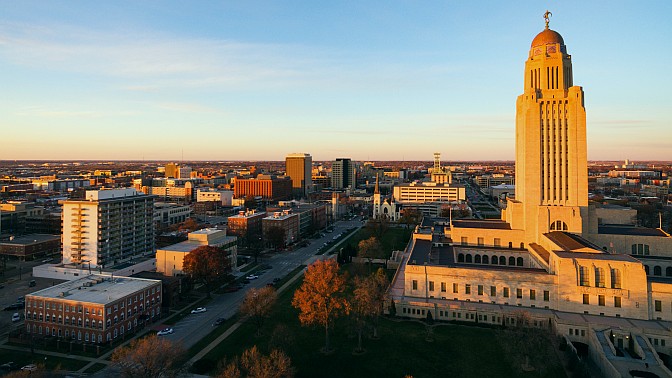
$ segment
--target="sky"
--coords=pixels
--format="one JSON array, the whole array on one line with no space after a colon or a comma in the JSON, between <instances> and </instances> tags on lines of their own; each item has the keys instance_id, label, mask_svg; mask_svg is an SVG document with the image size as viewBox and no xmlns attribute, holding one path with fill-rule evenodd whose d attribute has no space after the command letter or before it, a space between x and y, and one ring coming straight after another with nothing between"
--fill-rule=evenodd
<instances>
[{"instance_id":1,"label":"sky","mask_svg":"<svg viewBox=\"0 0 672 378\"><path fill-rule=\"evenodd\" d=\"M533 37L544 29L543 13L547 9L553 13L549 26L562 35L573 63L574 82L585 90L589 160L672 160L672 48L672 1L660 1L372 1L60 1L0 0L0 160L283 160L288 153L306 152L316 161L347 157L357 160L432 160L434 152L440 152L444 161L475 160L510 160L514 159L515 100L523 91L523 69Z\"/></svg>"}]
</instances>

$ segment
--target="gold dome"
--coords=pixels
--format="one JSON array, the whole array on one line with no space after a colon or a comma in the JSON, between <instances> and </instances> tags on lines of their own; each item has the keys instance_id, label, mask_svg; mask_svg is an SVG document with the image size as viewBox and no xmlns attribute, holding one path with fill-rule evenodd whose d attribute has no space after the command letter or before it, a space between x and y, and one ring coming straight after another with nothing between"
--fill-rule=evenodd
<instances>
[{"instance_id":1,"label":"gold dome","mask_svg":"<svg viewBox=\"0 0 672 378\"><path fill-rule=\"evenodd\" d=\"M541 32L534 38L532 42L531 47L543 46L544 45L557 43L564 46L564 41L561 35L555 31L550 29L546 29Z\"/></svg>"}]
</instances>

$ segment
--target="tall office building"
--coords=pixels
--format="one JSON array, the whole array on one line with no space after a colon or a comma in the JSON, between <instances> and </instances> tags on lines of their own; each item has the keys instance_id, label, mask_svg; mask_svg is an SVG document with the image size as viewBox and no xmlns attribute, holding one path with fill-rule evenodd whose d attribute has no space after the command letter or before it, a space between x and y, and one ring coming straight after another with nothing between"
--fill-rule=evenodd
<instances>
[{"instance_id":1,"label":"tall office building","mask_svg":"<svg viewBox=\"0 0 672 378\"><path fill-rule=\"evenodd\" d=\"M355 189L355 169L350 158L337 158L332 165L332 173L331 184L332 188L339 189L348 188Z\"/></svg>"},{"instance_id":2,"label":"tall office building","mask_svg":"<svg viewBox=\"0 0 672 378\"><path fill-rule=\"evenodd\" d=\"M178 169L179 165L175 163L167 163L165 167L165 177L168 178L177 178L178 176Z\"/></svg>"},{"instance_id":3,"label":"tall office building","mask_svg":"<svg viewBox=\"0 0 672 378\"><path fill-rule=\"evenodd\" d=\"M310 154L304 153L294 153L286 156L286 175L292 178L292 183L293 193L295 197L306 197L311 189L312 185L312 158Z\"/></svg>"},{"instance_id":4,"label":"tall office building","mask_svg":"<svg viewBox=\"0 0 672 378\"><path fill-rule=\"evenodd\" d=\"M153 213L155 196L142 194L131 188L106 190L86 191L85 200L68 200L63 203L63 264L85 264L93 268L100 266L109 267L142 256L153 255L155 251Z\"/></svg>"}]
</instances>

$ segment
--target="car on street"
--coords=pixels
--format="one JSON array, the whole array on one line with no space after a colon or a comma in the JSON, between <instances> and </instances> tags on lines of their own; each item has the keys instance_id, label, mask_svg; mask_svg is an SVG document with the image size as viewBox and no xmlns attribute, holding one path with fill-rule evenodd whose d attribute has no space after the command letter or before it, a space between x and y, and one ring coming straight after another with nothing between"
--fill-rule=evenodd
<instances>
[{"instance_id":1,"label":"car on street","mask_svg":"<svg viewBox=\"0 0 672 378\"><path fill-rule=\"evenodd\" d=\"M217 319L216 320L213 324L213 326L218 326L222 324L227 321L227 318L221 317Z\"/></svg>"},{"instance_id":2,"label":"car on street","mask_svg":"<svg viewBox=\"0 0 672 378\"><path fill-rule=\"evenodd\" d=\"M22 371L31 371L29 372L35 371L37 370L37 366L34 364L28 364L30 365L26 365L21 368Z\"/></svg>"},{"instance_id":3,"label":"car on street","mask_svg":"<svg viewBox=\"0 0 672 378\"><path fill-rule=\"evenodd\" d=\"M195 314L202 313L206 312L208 310L204 307L198 307L198 308L191 310L191 314Z\"/></svg>"},{"instance_id":4,"label":"car on street","mask_svg":"<svg viewBox=\"0 0 672 378\"><path fill-rule=\"evenodd\" d=\"M257 275L252 274L245 277L248 280L254 280L259 278L259 276Z\"/></svg>"},{"instance_id":5,"label":"car on street","mask_svg":"<svg viewBox=\"0 0 672 378\"><path fill-rule=\"evenodd\" d=\"M17 322L21 320L21 317L19 313L14 313L12 316L12 322Z\"/></svg>"},{"instance_id":6,"label":"car on street","mask_svg":"<svg viewBox=\"0 0 672 378\"><path fill-rule=\"evenodd\" d=\"M5 307L4 310L4 311L8 311L17 310L25 308L25 303L21 302L16 302L18 303L15 303Z\"/></svg>"},{"instance_id":7,"label":"car on street","mask_svg":"<svg viewBox=\"0 0 672 378\"><path fill-rule=\"evenodd\" d=\"M172 334L174 333L174 329L172 328L166 328L157 332L157 336L162 336Z\"/></svg>"},{"instance_id":8,"label":"car on street","mask_svg":"<svg viewBox=\"0 0 672 378\"><path fill-rule=\"evenodd\" d=\"M15 362L10 362L0 365L0 372L8 372L14 370L16 370L18 367Z\"/></svg>"}]
</instances>

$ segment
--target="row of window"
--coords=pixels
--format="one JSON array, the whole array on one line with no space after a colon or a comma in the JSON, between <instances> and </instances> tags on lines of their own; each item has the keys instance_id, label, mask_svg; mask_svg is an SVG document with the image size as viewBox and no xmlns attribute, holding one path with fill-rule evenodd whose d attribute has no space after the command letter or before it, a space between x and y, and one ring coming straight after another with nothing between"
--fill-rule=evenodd
<instances>
[{"instance_id":1,"label":"row of window","mask_svg":"<svg viewBox=\"0 0 672 378\"><path fill-rule=\"evenodd\" d=\"M622 303L622 298L619 296L614 296L613 299L613 307L620 308ZM606 299L605 295L598 295L598 306L606 306ZM583 304L589 305L590 303L590 294L583 294Z\"/></svg>"},{"instance_id":2,"label":"row of window","mask_svg":"<svg viewBox=\"0 0 672 378\"><path fill-rule=\"evenodd\" d=\"M477 254L475 255L459 253L457 257L458 263L472 263L479 264L502 265L507 265L507 258L504 256L497 256L481 255ZM508 266L524 266L524 261L523 257L516 258L511 255L508 259Z\"/></svg>"},{"instance_id":3,"label":"row of window","mask_svg":"<svg viewBox=\"0 0 672 378\"><path fill-rule=\"evenodd\" d=\"M660 266L654 266L653 269L653 275L656 276L662 276L662 267ZM670 277L672 277L672 267L666 267L665 272L665 276ZM648 265L644 265L646 275L650 275L650 268Z\"/></svg>"},{"instance_id":4,"label":"row of window","mask_svg":"<svg viewBox=\"0 0 672 378\"><path fill-rule=\"evenodd\" d=\"M611 277L610 287L613 289L622 289L622 275L620 269L614 268L610 268L610 279ZM604 268L598 267L594 267L594 286L597 287L602 288L606 287L605 271ZM579 266L579 286L590 286L590 268L586 266Z\"/></svg>"},{"instance_id":5,"label":"row of window","mask_svg":"<svg viewBox=\"0 0 672 378\"><path fill-rule=\"evenodd\" d=\"M501 247L501 239L499 238L493 238L493 242L492 246L497 247ZM480 246L484 246L485 242L483 237L477 237L477 245ZM468 237L461 237L461 245L465 246L469 245L468 241ZM524 249L525 247L523 242L521 242L519 246L520 249ZM513 244L512 242L508 242L508 248L513 248Z\"/></svg>"},{"instance_id":6,"label":"row of window","mask_svg":"<svg viewBox=\"0 0 672 378\"><path fill-rule=\"evenodd\" d=\"M489 297L497 297L498 291L496 286L489 286ZM502 296L507 299L510 295L510 287L502 287ZM528 298L531 300L536 300L536 289L529 289L528 294ZM464 284L464 294L470 295L472 291L472 284ZM479 295L484 295L485 291L485 286L480 284L476 286L478 296ZM543 301L550 301L550 291L544 289L543 294ZM429 288L430 293L436 291L435 281L428 281ZM516 298L522 299L524 293L522 288L516 288ZM459 293L459 283L452 283L452 293ZM444 282L440 282L440 292L447 292L447 284ZM418 290L418 280L412 280L412 290Z\"/></svg>"}]
</instances>

